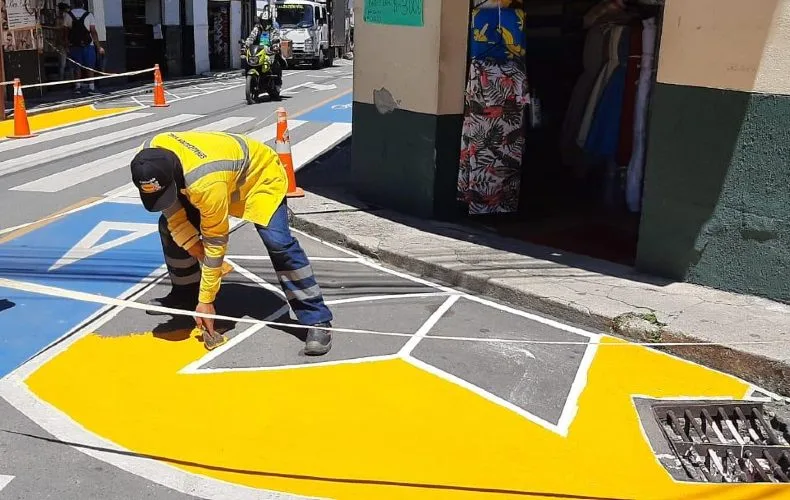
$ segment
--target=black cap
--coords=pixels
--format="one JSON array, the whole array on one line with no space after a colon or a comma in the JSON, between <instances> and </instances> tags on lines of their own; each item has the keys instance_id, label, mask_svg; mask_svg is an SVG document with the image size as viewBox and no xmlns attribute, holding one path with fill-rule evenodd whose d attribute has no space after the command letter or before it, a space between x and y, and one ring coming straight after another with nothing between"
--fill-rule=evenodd
<instances>
[{"instance_id":1,"label":"black cap","mask_svg":"<svg viewBox=\"0 0 790 500\"><path fill-rule=\"evenodd\" d=\"M160 148L146 148L138 152L131 162L132 180L139 191L143 205L149 212L159 212L168 208L176 202L178 190L175 180L175 172L181 168L179 159L173 152Z\"/></svg>"}]
</instances>

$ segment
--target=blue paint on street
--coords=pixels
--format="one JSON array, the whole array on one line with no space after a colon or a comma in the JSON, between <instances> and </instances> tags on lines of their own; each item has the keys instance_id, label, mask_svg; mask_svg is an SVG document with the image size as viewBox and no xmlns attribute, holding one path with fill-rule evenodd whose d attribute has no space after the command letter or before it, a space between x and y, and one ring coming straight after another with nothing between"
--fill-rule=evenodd
<instances>
[{"instance_id":1,"label":"blue paint on street","mask_svg":"<svg viewBox=\"0 0 790 500\"><path fill-rule=\"evenodd\" d=\"M0 245L0 276L10 279L102 295L108 297L117 297L149 275L163 264L159 235L155 232L71 262L53 270L49 269L102 221L128 223L157 224L158 214L149 213L139 206L116 203L103 203L58 219L43 227ZM0 377L4 376L22 364L33 355L77 326L89 316L100 309L103 305L62 298L21 292L11 289L0 288L0 298L9 302L0 311ZM109 236L100 238L91 248L131 233L111 230Z\"/></svg>"},{"instance_id":2,"label":"blue paint on street","mask_svg":"<svg viewBox=\"0 0 790 500\"><path fill-rule=\"evenodd\" d=\"M353 97L351 92L330 102L303 115L298 116L299 120L318 122L343 123L352 123L352 101Z\"/></svg>"}]
</instances>

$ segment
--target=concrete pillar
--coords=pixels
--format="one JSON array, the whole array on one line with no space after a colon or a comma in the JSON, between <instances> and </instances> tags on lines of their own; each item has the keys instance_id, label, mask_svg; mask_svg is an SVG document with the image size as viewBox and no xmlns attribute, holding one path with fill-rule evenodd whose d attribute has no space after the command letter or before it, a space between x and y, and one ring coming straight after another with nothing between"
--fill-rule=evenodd
<instances>
[{"instance_id":1,"label":"concrete pillar","mask_svg":"<svg viewBox=\"0 0 790 500\"><path fill-rule=\"evenodd\" d=\"M355 16L355 48L353 122L354 132L352 170L357 194L362 198L409 213L427 217L447 217L455 211L455 197L463 114L469 11L468 4L454 0L433 0L424 2L423 26L398 26L368 23L365 19L365 0L356 0L354 4Z\"/></svg>"},{"instance_id":2,"label":"concrete pillar","mask_svg":"<svg viewBox=\"0 0 790 500\"><path fill-rule=\"evenodd\" d=\"M242 25L243 21L242 14L242 4L241 0L231 0L230 5L230 43L231 67L234 69L241 69L241 55L237 45L238 40L242 38Z\"/></svg>"},{"instance_id":3,"label":"concrete pillar","mask_svg":"<svg viewBox=\"0 0 790 500\"><path fill-rule=\"evenodd\" d=\"M165 61L169 76L182 76L184 72L182 63L183 59L182 55L183 51L182 36L180 4L180 0L161 0L163 4L162 7L163 14L162 27L165 46Z\"/></svg>"},{"instance_id":4,"label":"concrete pillar","mask_svg":"<svg viewBox=\"0 0 790 500\"><path fill-rule=\"evenodd\" d=\"M713 287L790 301L790 288L790 140L790 29L790 0L666 0L657 78L650 107L649 136L637 265L640 270Z\"/></svg>"},{"instance_id":5,"label":"concrete pillar","mask_svg":"<svg viewBox=\"0 0 790 500\"><path fill-rule=\"evenodd\" d=\"M122 72L126 71L126 59L125 34L123 25L122 6L122 0L103 0L103 14L105 29L106 45L105 43L106 55L106 59L105 70L109 72Z\"/></svg>"},{"instance_id":6,"label":"concrete pillar","mask_svg":"<svg viewBox=\"0 0 790 500\"><path fill-rule=\"evenodd\" d=\"M209 47L208 36L208 5L207 0L191 0L192 6L192 16L194 35L195 72L197 75L210 71Z\"/></svg>"}]
</instances>

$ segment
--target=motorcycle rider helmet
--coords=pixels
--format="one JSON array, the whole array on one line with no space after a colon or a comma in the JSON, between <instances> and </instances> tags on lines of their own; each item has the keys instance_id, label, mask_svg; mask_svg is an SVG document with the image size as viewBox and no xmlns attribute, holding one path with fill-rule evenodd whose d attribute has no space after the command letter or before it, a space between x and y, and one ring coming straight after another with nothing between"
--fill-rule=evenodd
<instances>
[{"instance_id":1,"label":"motorcycle rider helmet","mask_svg":"<svg viewBox=\"0 0 790 500\"><path fill-rule=\"evenodd\" d=\"M258 18L258 22L266 29L268 29L272 26L273 22L270 7L269 5L266 5L260 13Z\"/></svg>"}]
</instances>

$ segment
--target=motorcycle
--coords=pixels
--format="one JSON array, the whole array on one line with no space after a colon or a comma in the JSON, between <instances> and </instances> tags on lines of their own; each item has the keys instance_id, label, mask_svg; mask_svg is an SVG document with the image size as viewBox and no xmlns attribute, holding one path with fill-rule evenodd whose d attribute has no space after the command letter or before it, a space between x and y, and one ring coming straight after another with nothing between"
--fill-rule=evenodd
<instances>
[{"instance_id":1,"label":"motorcycle","mask_svg":"<svg viewBox=\"0 0 790 500\"><path fill-rule=\"evenodd\" d=\"M272 100L279 100L282 83L281 78L273 68L280 50L279 43L269 43L268 37L262 37L260 44L244 47L244 42L240 40L240 45L245 48L241 58L245 61L245 96L247 103L251 105L259 100L260 95L267 93Z\"/></svg>"}]
</instances>

